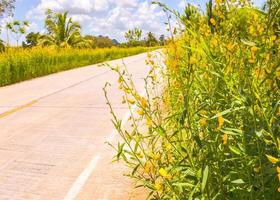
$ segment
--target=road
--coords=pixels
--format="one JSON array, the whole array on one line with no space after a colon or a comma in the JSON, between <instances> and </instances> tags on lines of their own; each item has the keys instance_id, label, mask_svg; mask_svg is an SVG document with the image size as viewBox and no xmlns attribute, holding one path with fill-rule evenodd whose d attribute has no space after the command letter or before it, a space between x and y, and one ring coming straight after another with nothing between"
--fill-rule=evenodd
<instances>
[{"instance_id":1,"label":"road","mask_svg":"<svg viewBox=\"0 0 280 200\"><path fill-rule=\"evenodd\" d=\"M114 200L145 199L145 193L140 189L135 190L133 182L123 175L125 168L121 163L111 163L111 159L115 154L114 150L104 143L109 139L119 140L113 126L110 122L111 117L102 89L108 80L112 85L109 90L109 95L118 116L123 117L128 113L127 108L121 104L121 94L118 89L117 76L107 68L93 65L35 79L6 87L0 88L0 200L30 200L77 200ZM123 59L133 76L139 91L143 90L143 79L150 68L145 65L146 53ZM110 65L122 64L122 60L110 61Z\"/></svg>"}]
</instances>

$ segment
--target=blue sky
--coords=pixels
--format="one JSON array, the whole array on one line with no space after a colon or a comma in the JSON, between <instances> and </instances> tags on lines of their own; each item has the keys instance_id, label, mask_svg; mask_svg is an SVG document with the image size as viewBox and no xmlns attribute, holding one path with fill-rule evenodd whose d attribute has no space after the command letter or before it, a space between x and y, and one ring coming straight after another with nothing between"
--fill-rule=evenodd
<instances>
[{"instance_id":1,"label":"blue sky","mask_svg":"<svg viewBox=\"0 0 280 200\"><path fill-rule=\"evenodd\" d=\"M82 24L84 34L102 35L106 35L121 41L125 40L123 36L125 31L137 26L144 30L144 32L151 31L159 35L165 32L165 27L163 23L165 19L164 13L161 10L150 4L152 0L16 0L14 19L23 20L27 20L32 23L29 31L43 31L44 14L44 10L50 8L56 11L69 11L70 14L74 19ZM206 0L161 0L169 6L176 9L181 10L186 3L205 5ZM262 5L265 0L254 0L255 4L259 6ZM2 38L4 37L2 32Z\"/></svg>"}]
</instances>

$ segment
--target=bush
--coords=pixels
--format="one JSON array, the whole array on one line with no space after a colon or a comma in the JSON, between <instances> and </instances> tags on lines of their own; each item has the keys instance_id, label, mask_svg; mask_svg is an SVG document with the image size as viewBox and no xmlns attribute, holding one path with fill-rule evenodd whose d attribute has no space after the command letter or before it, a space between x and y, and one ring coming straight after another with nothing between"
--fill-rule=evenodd
<instances>
[{"instance_id":1,"label":"bush","mask_svg":"<svg viewBox=\"0 0 280 200\"><path fill-rule=\"evenodd\" d=\"M113 68L119 75L120 88L124 91L124 99L132 110L132 115L130 121L131 128L123 127L121 121L114 115L114 124L123 139L116 148L117 152L117 160L122 159L131 169L129 176L140 182L139 186L149 188L151 199L237 199L280 199L280 193L280 125L280 67L279 58L280 40L267 14L252 7L248 4L227 4L223 0L217 2L212 12L205 16L201 14L193 21L184 21L186 27L183 33L175 41L171 42L165 51L167 69L161 69L155 59L149 57L148 62L152 68L146 80L146 93L143 98L137 91L132 83L128 71L123 75L123 69ZM135 113L132 104L137 106ZM160 73L162 78L156 78ZM241 12L243 17L239 17Z\"/></svg>"}]
</instances>

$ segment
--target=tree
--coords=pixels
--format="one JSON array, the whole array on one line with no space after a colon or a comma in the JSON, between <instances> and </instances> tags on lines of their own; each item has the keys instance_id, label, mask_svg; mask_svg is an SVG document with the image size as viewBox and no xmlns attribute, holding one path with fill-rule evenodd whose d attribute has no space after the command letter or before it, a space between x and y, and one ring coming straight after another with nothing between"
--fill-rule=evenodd
<instances>
[{"instance_id":1,"label":"tree","mask_svg":"<svg viewBox=\"0 0 280 200\"><path fill-rule=\"evenodd\" d=\"M125 33L125 37L127 41L129 46L135 46L139 45L140 40L142 35L142 30L138 28L135 28L131 30L127 30L129 31Z\"/></svg>"},{"instance_id":2,"label":"tree","mask_svg":"<svg viewBox=\"0 0 280 200\"><path fill-rule=\"evenodd\" d=\"M14 8L14 6L15 0L0 0L0 18L4 16L3 15L7 12L7 14L11 16L12 15L12 11ZM4 44L3 40L0 40L0 50L3 50L5 45ZM0 29L0 35L1 33L1 27Z\"/></svg>"},{"instance_id":3,"label":"tree","mask_svg":"<svg viewBox=\"0 0 280 200\"><path fill-rule=\"evenodd\" d=\"M148 32L147 34L146 41L146 45L149 47L158 45L158 41L155 36L152 32Z\"/></svg>"},{"instance_id":4,"label":"tree","mask_svg":"<svg viewBox=\"0 0 280 200\"><path fill-rule=\"evenodd\" d=\"M165 44L165 35L161 35L159 38L159 44L162 46L166 45Z\"/></svg>"},{"instance_id":5,"label":"tree","mask_svg":"<svg viewBox=\"0 0 280 200\"><path fill-rule=\"evenodd\" d=\"M0 52L3 52L5 50L5 46L3 40L0 39Z\"/></svg>"},{"instance_id":6,"label":"tree","mask_svg":"<svg viewBox=\"0 0 280 200\"><path fill-rule=\"evenodd\" d=\"M90 35L85 36L85 39L90 40L92 44L91 48L109 48L115 46L117 41L115 41L111 39L107 36L105 36L99 35L98 37Z\"/></svg>"},{"instance_id":7,"label":"tree","mask_svg":"<svg viewBox=\"0 0 280 200\"><path fill-rule=\"evenodd\" d=\"M6 11L8 14L8 15L12 15L12 11L14 8L14 6L15 0L0 0L0 16L1 18Z\"/></svg>"},{"instance_id":8,"label":"tree","mask_svg":"<svg viewBox=\"0 0 280 200\"><path fill-rule=\"evenodd\" d=\"M49 9L46 13L45 26L47 30L47 34L40 37L40 39L39 43L43 45L54 45L60 47L69 47L67 46L75 47L86 47L90 46L90 45L89 41L84 39L80 33L81 29L80 25L76 22L73 21L71 17L68 17L68 12L60 13L55 13L50 10Z\"/></svg>"},{"instance_id":9,"label":"tree","mask_svg":"<svg viewBox=\"0 0 280 200\"><path fill-rule=\"evenodd\" d=\"M39 37L40 39L41 35L38 31L37 33L32 32L26 35L26 42L27 43L23 42L23 46L26 47L30 47L37 46L39 42Z\"/></svg>"},{"instance_id":10,"label":"tree","mask_svg":"<svg viewBox=\"0 0 280 200\"><path fill-rule=\"evenodd\" d=\"M26 34L26 28L29 27L29 22L27 21L23 21L21 22L17 20L14 21L6 24L7 34L7 45L9 45L9 33L11 32L14 36L15 39L17 43L18 46L19 42L19 41L24 34Z\"/></svg>"}]
</instances>

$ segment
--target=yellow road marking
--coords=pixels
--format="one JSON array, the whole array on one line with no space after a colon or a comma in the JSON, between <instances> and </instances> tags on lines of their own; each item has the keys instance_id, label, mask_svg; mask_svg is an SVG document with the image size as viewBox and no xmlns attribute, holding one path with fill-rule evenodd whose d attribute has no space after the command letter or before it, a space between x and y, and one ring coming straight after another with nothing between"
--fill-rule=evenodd
<instances>
[{"instance_id":1,"label":"yellow road marking","mask_svg":"<svg viewBox=\"0 0 280 200\"><path fill-rule=\"evenodd\" d=\"M0 115L0 119L3 118L4 118L12 114L25 108L31 107L33 105L39 101L37 100L33 100L35 101L32 101L26 104L15 108L5 112L1 114Z\"/></svg>"}]
</instances>

